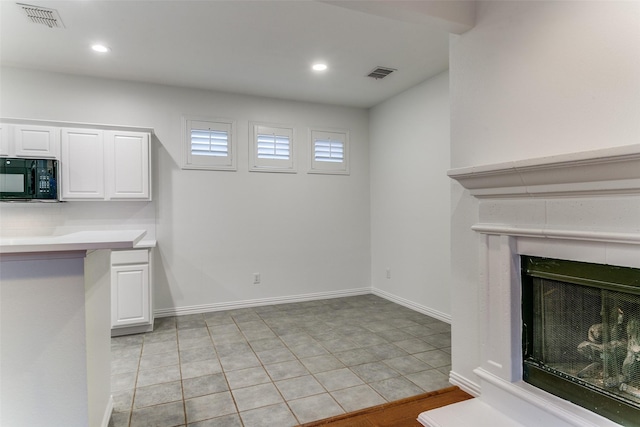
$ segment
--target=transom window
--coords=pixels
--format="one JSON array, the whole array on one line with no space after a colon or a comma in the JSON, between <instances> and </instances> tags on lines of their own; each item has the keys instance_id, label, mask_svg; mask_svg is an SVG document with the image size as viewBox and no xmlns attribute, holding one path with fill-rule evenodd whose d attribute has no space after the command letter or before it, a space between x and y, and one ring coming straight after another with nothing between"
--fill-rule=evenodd
<instances>
[{"instance_id":1,"label":"transom window","mask_svg":"<svg viewBox=\"0 0 640 427\"><path fill-rule=\"evenodd\" d=\"M311 139L311 162L310 173L333 174L349 174L348 151L348 131L336 130L311 129L310 133Z\"/></svg>"},{"instance_id":2,"label":"transom window","mask_svg":"<svg viewBox=\"0 0 640 427\"><path fill-rule=\"evenodd\" d=\"M293 127L281 127L264 124L252 123L250 129L250 171L277 172L284 172L295 173L294 140L294 131Z\"/></svg>"},{"instance_id":3,"label":"transom window","mask_svg":"<svg viewBox=\"0 0 640 427\"><path fill-rule=\"evenodd\" d=\"M236 170L235 145L233 134L234 122L230 121L215 119L198 119L186 117L183 119L184 131L184 154L183 169L190 169L231 170Z\"/></svg>"}]
</instances>

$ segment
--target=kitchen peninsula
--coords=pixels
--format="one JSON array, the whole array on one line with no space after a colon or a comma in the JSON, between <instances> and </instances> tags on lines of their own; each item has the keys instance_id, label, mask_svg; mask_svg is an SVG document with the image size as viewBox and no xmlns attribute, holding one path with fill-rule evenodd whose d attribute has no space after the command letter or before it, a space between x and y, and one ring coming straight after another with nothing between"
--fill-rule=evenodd
<instances>
[{"instance_id":1,"label":"kitchen peninsula","mask_svg":"<svg viewBox=\"0 0 640 427\"><path fill-rule=\"evenodd\" d=\"M110 393L110 273L109 250L133 248L145 236L145 231L133 230L93 231L72 233L60 236L0 238L0 332L2 345L0 351L0 426L107 426L113 405Z\"/></svg>"}]
</instances>

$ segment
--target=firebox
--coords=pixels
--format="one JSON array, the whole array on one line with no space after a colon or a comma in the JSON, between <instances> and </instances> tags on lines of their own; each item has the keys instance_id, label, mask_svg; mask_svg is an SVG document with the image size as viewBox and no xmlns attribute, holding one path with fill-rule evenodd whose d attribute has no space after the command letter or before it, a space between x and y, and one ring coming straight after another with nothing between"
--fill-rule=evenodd
<instances>
[{"instance_id":1,"label":"firebox","mask_svg":"<svg viewBox=\"0 0 640 427\"><path fill-rule=\"evenodd\" d=\"M523 377L524 381L599 414L625 426L640 426L640 269L525 256L521 258L522 272L522 295Z\"/></svg>"}]
</instances>

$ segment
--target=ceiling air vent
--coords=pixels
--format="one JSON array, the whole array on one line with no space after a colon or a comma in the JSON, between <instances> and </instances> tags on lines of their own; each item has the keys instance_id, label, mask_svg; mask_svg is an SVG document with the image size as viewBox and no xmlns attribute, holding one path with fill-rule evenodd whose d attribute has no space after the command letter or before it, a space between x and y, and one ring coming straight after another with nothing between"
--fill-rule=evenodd
<instances>
[{"instance_id":1,"label":"ceiling air vent","mask_svg":"<svg viewBox=\"0 0 640 427\"><path fill-rule=\"evenodd\" d=\"M369 77L376 79L381 79L386 77L393 72L398 70L394 69L385 67L377 67L369 73L368 76Z\"/></svg>"},{"instance_id":2,"label":"ceiling air vent","mask_svg":"<svg viewBox=\"0 0 640 427\"><path fill-rule=\"evenodd\" d=\"M22 9L31 22L38 24L42 24L47 26L50 28L65 28L59 15L57 11L53 9L44 8L39 6L30 5L17 3Z\"/></svg>"}]
</instances>

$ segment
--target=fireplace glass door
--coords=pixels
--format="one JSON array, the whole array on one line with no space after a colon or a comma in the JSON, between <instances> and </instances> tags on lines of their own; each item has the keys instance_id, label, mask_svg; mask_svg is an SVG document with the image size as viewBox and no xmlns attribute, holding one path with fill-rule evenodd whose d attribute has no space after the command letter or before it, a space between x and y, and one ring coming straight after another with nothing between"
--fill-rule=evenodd
<instances>
[{"instance_id":1,"label":"fireplace glass door","mask_svg":"<svg viewBox=\"0 0 640 427\"><path fill-rule=\"evenodd\" d=\"M522 262L523 306L523 376L525 381L600 414L624 426L640 426L640 269L636 269L523 256Z\"/></svg>"}]
</instances>

